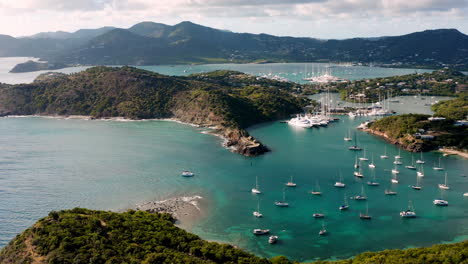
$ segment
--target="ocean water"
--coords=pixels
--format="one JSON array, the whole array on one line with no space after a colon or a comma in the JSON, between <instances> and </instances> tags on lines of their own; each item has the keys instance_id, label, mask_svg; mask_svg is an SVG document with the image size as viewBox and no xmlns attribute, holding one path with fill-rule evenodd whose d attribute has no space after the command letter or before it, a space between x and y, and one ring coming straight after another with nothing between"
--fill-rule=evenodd
<instances>
[{"instance_id":1,"label":"ocean water","mask_svg":"<svg viewBox=\"0 0 468 264\"><path fill-rule=\"evenodd\" d=\"M398 149L375 137L356 130L356 126L365 119L351 119L341 115L340 121L323 128L306 130L293 128L284 123L272 122L249 128L249 132L271 148L272 152L258 158L246 158L222 148L220 138L204 133L205 129L168 121L136 121L128 122L20 117L0 118L0 247L6 245L9 240L52 210L80 207L118 211L133 207L139 203L177 196L201 195L208 203L209 211L204 219L194 225L192 231L206 239L228 242L264 257L283 255L295 260L346 258L364 251L430 245L436 243L468 239L468 199L461 194L468 191L468 161L456 156L442 157L442 164L447 170L440 172L430 169L442 154L434 152L424 154L426 175L421 182L423 189L419 192L407 187L416 183L416 173L401 166L400 184L391 186L399 194L393 197L385 196L384 190L391 187L390 178L393 159L383 160L379 158L385 147L391 158L398 153ZM355 153L348 150L343 138L348 129L357 134L358 140L370 159L374 155L376 179L382 184L377 187L368 187L365 183L373 173L364 165L363 173L367 177L359 181L352 176ZM234 65L230 68L252 73L286 73L296 77L307 66L276 64L272 65ZM391 107L399 112L431 113L426 103L444 98L423 99L403 96L398 103L392 103ZM344 79L362 78L400 74L414 70L361 67L343 67L342 71L354 71ZM167 74L188 74L197 70L206 71L229 66L202 65L198 66L160 66L148 68ZM257 237L250 234L253 228L267 228L280 237L278 245L268 245L266 237ZM345 196L360 194L363 184L369 200L365 202L349 200L350 209L344 213L338 210ZM284 190L290 208L277 208L273 203L282 197L285 183L292 174L298 186ZM26 75L12 75L0 70L0 81L5 82L6 76L17 82L30 82L37 73ZM407 208L409 199L413 202L418 219L400 219L399 212ZM445 171L449 176L451 190L442 192L436 186L443 182ZM444 208L433 206L432 200L441 197L448 200L450 205ZM257 175L263 194L256 196L250 193ZM367 203L373 219L369 221L359 220L359 213L365 210ZM347 188L339 189L332 187L341 172ZM319 197L308 194L318 181L323 195ZM257 198L264 217L260 219L251 216L257 205ZM185 169L193 170L196 174L192 179L178 176ZM317 235L323 222L330 234L324 238ZM411 161L411 152L401 151L405 165ZM327 214L323 220L311 218L316 211ZM332 95L334 102L343 104L336 95ZM331 67L333 72L341 67Z\"/></svg>"},{"instance_id":2,"label":"ocean water","mask_svg":"<svg viewBox=\"0 0 468 264\"><path fill-rule=\"evenodd\" d=\"M466 238L468 234L468 199L461 194L468 191L468 162L456 156L442 157L442 163L447 171L440 172L430 169L442 154L436 152L424 154L426 175L421 182L423 189L417 192L407 186L417 183L415 172L401 167L400 184L391 187L399 194L394 197L384 196L384 190L390 187L390 171L393 159L383 160L378 158L386 145L388 154L392 157L398 153L398 149L377 138L354 129L362 120L341 117L340 121L323 128L306 130L293 128L284 123L274 122L253 127L249 131L273 150L270 154L255 158L247 158L231 152L221 147L221 138L202 133L204 129L167 121L144 121L124 122L91 120L72 120L32 117L0 118L0 239L0 246L4 245L13 237L52 210L80 207L117 211L132 207L141 202L163 199L167 197L201 195L209 204L209 211L205 218L195 225L192 231L204 238L232 243L261 256L285 255L296 260L347 258L363 251L420 246ZM351 144L342 141L347 129L357 133L359 144L364 147L369 158L374 155L376 179L382 184L377 187L364 186L368 198L369 213L374 217L371 221L361 221L358 216L366 208L366 202L348 200L351 207L346 213L338 210L344 198L359 194L372 173L365 164L363 171L366 178L359 180L352 176L355 153L346 148ZM265 236L256 237L250 233L253 228L269 228L281 238L277 245L269 245ZM288 208L277 208L273 203L282 197L285 183L292 174L298 187L286 189L286 199L292 205ZM401 219L398 213L406 208L411 199L419 217L415 219ZM444 172L448 172L451 190L441 193L436 184L444 182ZM447 199L451 204L444 208L433 206L432 200L441 197ZM343 190L332 187L340 172L347 186ZM317 181L324 195L319 197L308 194ZM257 196L250 194L257 175L262 193ZM257 205L257 198L264 217L260 219L251 216ZM196 174L192 179L178 176L185 169L193 170ZM330 234L324 238L318 235L323 221ZM411 153L401 151L405 165L411 160ZM326 213L324 220L311 218L314 212Z\"/></svg>"}]
</instances>

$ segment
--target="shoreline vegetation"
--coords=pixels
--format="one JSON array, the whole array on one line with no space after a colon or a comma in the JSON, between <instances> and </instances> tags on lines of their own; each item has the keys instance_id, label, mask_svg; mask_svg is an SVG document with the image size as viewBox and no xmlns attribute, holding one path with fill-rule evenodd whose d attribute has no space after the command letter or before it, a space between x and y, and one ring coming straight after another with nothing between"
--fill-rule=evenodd
<instances>
[{"instance_id":1,"label":"shoreline vegetation","mask_svg":"<svg viewBox=\"0 0 468 264\"><path fill-rule=\"evenodd\" d=\"M182 122L209 128L217 128L215 134L222 136L225 140L225 145L235 152L247 156L258 156L270 150L247 132L246 128L259 123L286 118L299 111L311 101L293 94L301 85L295 83L283 82L232 71L217 71L181 77L163 75L130 67L93 67L81 72L72 74L48 73L40 75L33 83L16 85L0 84L0 116L12 115L89 116L93 118L111 118L122 117L135 120L172 118Z\"/></svg>"},{"instance_id":2,"label":"shoreline vegetation","mask_svg":"<svg viewBox=\"0 0 468 264\"><path fill-rule=\"evenodd\" d=\"M4 264L29 263L39 264L98 263L221 263L286 264L299 263L282 256L277 256L270 259L261 258L230 245L207 241L174 225L175 220L170 214L131 210L120 213L75 208L71 210L53 211L17 236L6 246L0 250L0 262ZM351 259L312 262L318 264L327 264L402 263L465 263L468 259L468 241L455 243L436 245L424 248L398 249L361 253Z\"/></svg>"}]
</instances>

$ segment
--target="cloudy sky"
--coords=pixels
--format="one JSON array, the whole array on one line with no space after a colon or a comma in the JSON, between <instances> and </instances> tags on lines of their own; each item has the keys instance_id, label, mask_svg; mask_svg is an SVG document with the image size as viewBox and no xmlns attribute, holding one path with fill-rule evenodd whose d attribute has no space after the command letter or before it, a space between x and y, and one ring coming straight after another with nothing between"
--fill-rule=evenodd
<instances>
[{"instance_id":1,"label":"cloudy sky","mask_svg":"<svg viewBox=\"0 0 468 264\"><path fill-rule=\"evenodd\" d=\"M468 0L0 0L0 34L23 36L45 31L75 31L81 28L95 28L103 26L129 27L134 24L143 21L154 21L173 25L186 20L212 27L239 32L264 33L282 35L327 38L369 37L387 35L398 35L426 29L445 28L455 28L468 34Z\"/></svg>"}]
</instances>

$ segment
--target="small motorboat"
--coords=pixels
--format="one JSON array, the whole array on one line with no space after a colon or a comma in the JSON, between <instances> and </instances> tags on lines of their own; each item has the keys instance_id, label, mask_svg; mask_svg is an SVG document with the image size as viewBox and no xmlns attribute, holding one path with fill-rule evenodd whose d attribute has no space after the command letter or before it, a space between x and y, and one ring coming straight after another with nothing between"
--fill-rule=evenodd
<instances>
[{"instance_id":1,"label":"small motorboat","mask_svg":"<svg viewBox=\"0 0 468 264\"><path fill-rule=\"evenodd\" d=\"M185 170L185 171L182 172L181 176L186 177L193 177L195 174L193 172Z\"/></svg>"},{"instance_id":2,"label":"small motorboat","mask_svg":"<svg viewBox=\"0 0 468 264\"><path fill-rule=\"evenodd\" d=\"M433 202L434 205L441 206L448 206L448 201L440 199L435 199Z\"/></svg>"},{"instance_id":3,"label":"small motorboat","mask_svg":"<svg viewBox=\"0 0 468 264\"><path fill-rule=\"evenodd\" d=\"M254 229L253 232L254 235L264 235L269 233L271 231L268 229Z\"/></svg>"},{"instance_id":4,"label":"small motorboat","mask_svg":"<svg viewBox=\"0 0 468 264\"><path fill-rule=\"evenodd\" d=\"M268 242L270 244L274 244L278 241L279 237L277 236L270 236Z\"/></svg>"},{"instance_id":5,"label":"small motorboat","mask_svg":"<svg viewBox=\"0 0 468 264\"><path fill-rule=\"evenodd\" d=\"M314 213L312 216L315 218L323 218L326 216L322 213Z\"/></svg>"}]
</instances>

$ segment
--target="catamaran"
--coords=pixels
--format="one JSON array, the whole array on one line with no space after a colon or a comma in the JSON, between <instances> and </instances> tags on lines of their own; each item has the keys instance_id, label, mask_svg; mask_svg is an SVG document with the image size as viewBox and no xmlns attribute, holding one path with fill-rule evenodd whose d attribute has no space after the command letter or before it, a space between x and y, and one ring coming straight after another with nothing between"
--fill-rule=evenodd
<instances>
[{"instance_id":1,"label":"catamaran","mask_svg":"<svg viewBox=\"0 0 468 264\"><path fill-rule=\"evenodd\" d=\"M255 217L259 218L263 216L260 212L259 207L259 199L257 199L257 211L254 211L253 214Z\"/></svg>"},{"instance_id":2,"label":"catamaran","mask_svg":"<svg viewBox=\"0 0 468 264\"><path fill-rule=\"evenodd\" d=\"M424 164L425 162L423 158L423 153L421 150L421 158L416 161L417 164Z\"/></svg>"},{"instance_id":3,"label":"catamaran","mask_svg":"<svg viewBox=\"0 0 468 264\"><path fill-rule=\"evenodd\" d=\"M372 217L368 214L368 202L366 205L366 212L365 214L361 213L360 214L360 219L367 220L371 220Z\"/></svg>"},{"instance_id":4,"label":"catamaran","mask_svg":"<svg viewBox=\"0 0 468 264\"><path fill-rule=\"evenodd\" d=\"M404 168L415 170L416 168L414 165L414 157L412 154L412 160L411 165L404 166L406 167Z\"/></svg>"},{"instance_id":5,"label":"catamaran","mask_svg":"<svg viewBox=\"0 0 468 264\"><path fill-rule=\"evenodd\" d=\"M290 204L286 202L285 195L285 190L283 190L283 199L279 201L276 201L275 204L276 206L281 207L288 207L289 205Z\"/></svg>"},{"instance_id":6,"label":"catamaran","mask_svg":"<svg viewBox=\"0 0 468 264\"><path fill-rule=\"evenodd\" d=\"M433 169L434 170L440 171L445 169L441 166L441 157L439 157L439 162L438 166L434 166Z\"/></svg>"},{"instance_id":7,"label":"catamaran","mask_svg":"<svg viewBox=\"0 0 468 264\"><path fill-rule=\"evenodd\" d=\"M387 149L385 145L385 147L384 154L379 157L382 159L388 159L387 153Z\"/></svg>"},{"instance_id":8,"label":"catamaran","mask_svg":"<svg viewBox=\"0 0 468 264\"><path fill-rule=\"evenodd\" d=\"M193 177L195 174L193 172L185 170L185 171L182 172L181 176L186 177Z\"/></svg>"},{"instance_id":9,"label":"catamaran","mask_svg":"<svg viewBox=\"0 0 468 264\"><path fill-rule=\"evenodd\" d=\"M293 182L293 177L291 174L290 181L288 181L285 185L288 187L296 187L297 185L297 184Z\"/></svg>"},{"instance_id":10,"label":"catamaran","mask_svg":"<svg viewBox=\"0 0 468 264\"><path fill-rule=\"evenodd\" d=\"M258 185L258 176L256 176L256 183L255 188L252 188L251 191L252 193L257 194L261 194L261 192Z\"/></svg>"},{"instance_id":11,"label":"catamaran","mask_svg":"<svg viewBox=\"0 0 468 264\"><path fill-rule=\"evenodd\" d=\"M351 199L358 200L367 200L367 196L365 196L364 187L365 186L362 186L361 193L360 195L356 195L352 197L351 198Z\"/></svg>"},{"instance_id":12,"label":"catamaran","mask_svg":"<svg viewBox=\"0 0 468 264\"><path fill-rule=\"evenodd\" d=\"M340 180L335 183L334 186L334 187L343 188L346 186L344 182L343 183L343 178L340 172Z\"/></svg>"},{"instance_id":13,"label":"catamaran","mask_svg":"<svg viewBox=\"0 0 468 264\"><path fill-rule=\"evenodd\" d=\"M440 184L437 186L441 189L445 190L449 190L451 188L448 186L447 179L447 173L445 173L445 180L444 184Z\"/></svg>"},{"instance_id":14,"label":"catamaran","mask_svg":"<svg viewBox=\"0 0 468 264\"><path fill-rule=\"evenodd\" d=\"M350 136L350 132L348 128L348 133L345 135L344 140L345 141L352 141L352 138Z\"/></svg>"},{"instance_id":15,"label":"catamaran","mask_svg":"<svg viewBox=\"0 0 468 264\"><path fill-rule=\"evenodd\" d=\"M416 216L416 214L412 205L412 203L413 202L409 201L408 208L408 210L402 211L400 212L400 216L404 218L415 218Z\"/></svg>"},{"instance_id":16,"label":"catamaran","mask_svg":"<svg viewBox=\"0 0 468 264\"><path fill-rule=\"evenodd\" d=\"M374 163L374 156L372 153L372 162L367 166L370 168L374 169L376 167Z\"/></svg>"},{"instance_id":17,"label":"catamaran","mask_svg":"<svg viewBox=\"0 0 468 264\"><path fill-rule=\"evenodd\" d=\"M343 206L342 204L339 208L339 210L347 210L349 207L349 203L348 205L346 193L345 191L344 197L344 201Z\"/></svg>"},{"instance_id":18,"label":"catamaran","mask_svg":"<svg viewBox=\"0 0 468 264\"><path fill-rule=\"evenodd\" d=\"M320 187L318 181L316 181L316 185L314 190L311 191L311 194L316 195L320 195L322 194L320 190Z\"/></svg>"},{"instance_id":19,"label":"catamaran","mask_svg":"<svg viewBox=\"0 0 468 264\"><path fill-rule=\"evenodd\" d=\"M360 157L359 160L362 161L368 161L368 158L366 156L366 151L364 148L364 153L363 157Z\"/></svg>"},{"instance_id":20,"label":"catamaran","mask_svg":"<svg viewBox=\"0 0 468 264\"><path fill-rule=\"evenodd\" d=\"M355 132L354 137L354 145L348 148L349 150L360 151L363 149L357 145L357 136Z\"/></svg>"}]
</instances>

